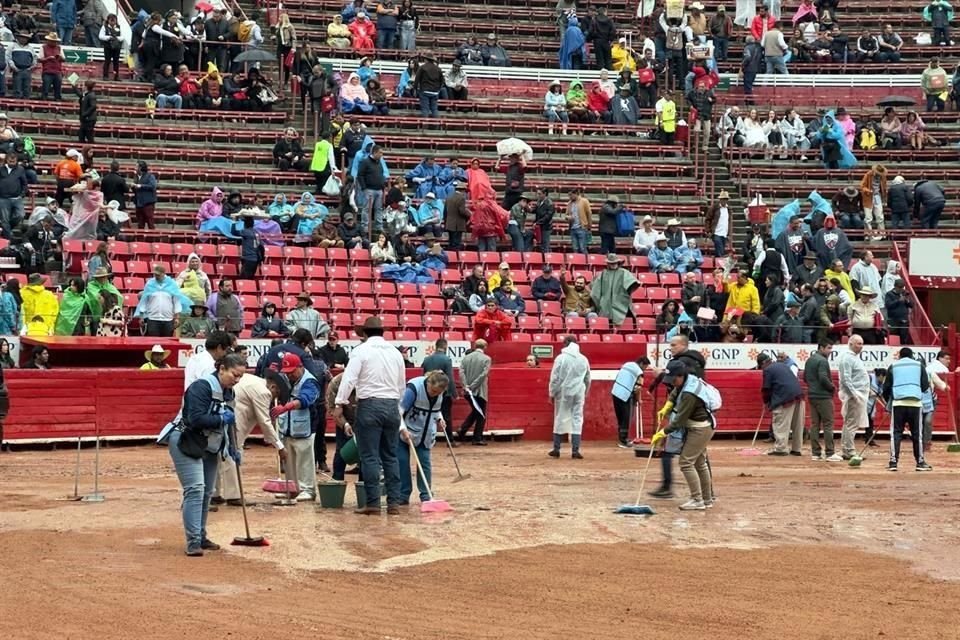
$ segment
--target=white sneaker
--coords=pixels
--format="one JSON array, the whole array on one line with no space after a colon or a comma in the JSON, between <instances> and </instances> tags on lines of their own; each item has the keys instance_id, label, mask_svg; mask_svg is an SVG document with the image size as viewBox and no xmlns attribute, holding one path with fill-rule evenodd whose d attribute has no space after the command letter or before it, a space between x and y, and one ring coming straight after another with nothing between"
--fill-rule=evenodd
<instances>
[{"instance_id":1,"label":"white sneaker","mask_svg":"<svg viewBox=\"0 0 960 640\"><path fill-rule=\"evenodd\" d=\"M829 462L843 462L843 458L842 455L836 453L825 459Z\"/></svg>"},{"instance_id":2,"label":"white sneaker","mask_svg":"<svg viewBox=\"0 0 960 640\"><path fill-rule=\"evenodd\" d=\"M710 499L712 500L706 500L705 499L704 504L707 509L714 507L715 503L715 499Z\"/></svg>"},{"instance_id":3,"label":"white sneaker","mask_svg":"<svg viewBox=\"0 0 960 640\"><path fill-rule=\"evenodd\" d=\"M822 457L822 455L812 455L811 458L812 461L821 461L825 458Z\"/></svg>"},{"instance_id":4,"label":"white sneaker","mask_svg":"<svg viewBox=\"0 0 960 640\"><path fill-rule=\"evenodd\" d=\"M679 506L679 510L705 510L707 505L701 500L694 500L692 499Z\"/></svg>"},{"instance_id":5,"label":"white sneaker","mask_svg":"<svg viewBox=\"0 0 960 640\"><path fill-rule=\"evenodd\" d=\"M296 496L296 501L300 502L301 501L314 501L316 497L308 492L303 491Z\"/></svg>"},{"instance_id":6,"label":"white sneaker","mask_svg":"<svg viewBox=\"0 0 960 640\"><path fill-rule=\"evenodd\" d=\"M801 162L806 162L808 159L809 158L805 155L802 155L800 158Z\"/></svg>"}]
</instances>

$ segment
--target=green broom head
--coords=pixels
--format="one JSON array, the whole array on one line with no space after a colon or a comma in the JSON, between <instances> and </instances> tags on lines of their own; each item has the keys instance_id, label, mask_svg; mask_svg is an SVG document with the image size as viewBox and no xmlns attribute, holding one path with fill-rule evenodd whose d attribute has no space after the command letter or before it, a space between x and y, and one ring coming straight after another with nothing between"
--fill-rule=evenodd
<instances>
[{"instance_id":1,"label":"green broom head","mask_svg":"<svg viewBox=\"0 0 960 640\"><path fill-rule=\"evenodd\" d=\"M952 443L947 446L947 452L952 453L960 453L960 443Z\"/></svg>"},{"instance_id":2,"label":"green broom head","mask_svg":"<svg viewBox=\"0 0 960 640\"><path fill-rule=\"evenodd\" d=\"M654 515L655 513L654 509L648 505L622 505L615 510L615 514L636 515Z\"/></svg>"},{"instance_id":3,"label":"green broom head","mask_svg":"<svg viewBox=\"0 0 960 640\"><path fill-rule=\"evenodd\" d=\"M849 459L848 465L852 467L860 467L862 463L863 459L860 455L854 455Z\"/></svg>"}]
</instances>

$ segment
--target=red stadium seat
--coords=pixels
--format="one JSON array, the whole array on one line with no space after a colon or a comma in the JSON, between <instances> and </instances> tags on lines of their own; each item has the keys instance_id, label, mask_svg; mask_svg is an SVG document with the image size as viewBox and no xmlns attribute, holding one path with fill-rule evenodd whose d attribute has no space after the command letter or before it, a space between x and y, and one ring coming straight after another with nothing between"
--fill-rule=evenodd
<instances>
[{"instance_id":1,"label":"red stadium seat","mask_svg":"<svg viewBox=\"0 0 960 640\"><path fill-rule=\"evenodd\" d=\"M601 336L604 343L620 343L624 342L624 335L617 333L606 333Z\"/></svg>"}]
</instances>

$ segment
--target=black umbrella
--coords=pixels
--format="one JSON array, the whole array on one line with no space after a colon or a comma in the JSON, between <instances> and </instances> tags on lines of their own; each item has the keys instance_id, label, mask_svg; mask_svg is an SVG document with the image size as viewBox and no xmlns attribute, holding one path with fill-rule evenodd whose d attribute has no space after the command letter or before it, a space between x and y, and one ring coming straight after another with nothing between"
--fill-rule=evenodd
<instances>
[{"instance_id":1,"label":"black umbrella","mask_svg":"<svg viewBox=\"0 0 960 640\"><path fill-rule=\"evenodd\" d=\"M245 63L266 62L277 61L275 54L261 49L251 48L238 55L233 61L237 63Z\"/></svg>"},{"instance_id":2,"label":"black umbrella","mask_svg":"<svg viewBox=\"0 0 960 640\"><path fill-rule=\"evenodd\" d=\"M907 107L914 106L918 103L912 98L898 95L892 95L894 96L889 96L877 102L876 106L885 108L886 107Z\"/></svg>"}]
</instances>

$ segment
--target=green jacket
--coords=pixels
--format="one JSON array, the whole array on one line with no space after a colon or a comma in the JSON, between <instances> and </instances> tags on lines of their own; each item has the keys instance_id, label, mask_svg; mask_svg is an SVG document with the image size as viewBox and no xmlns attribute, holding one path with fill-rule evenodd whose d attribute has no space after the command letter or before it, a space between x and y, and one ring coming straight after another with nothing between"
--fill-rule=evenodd
<instances>
[{"instance_id":1,"label":"green jacket","mask_svg":"<svg viewBox=\"0 0 960 640\"><path fill-rule=\"evenodd\" d=\"M827 359L816 350L806 362L804 369L804 378L808 388L808 397L811 399L832 399L835 393L835 387L831 377L829 364Z\"/></svg>"}]
</instances>

